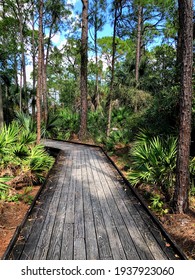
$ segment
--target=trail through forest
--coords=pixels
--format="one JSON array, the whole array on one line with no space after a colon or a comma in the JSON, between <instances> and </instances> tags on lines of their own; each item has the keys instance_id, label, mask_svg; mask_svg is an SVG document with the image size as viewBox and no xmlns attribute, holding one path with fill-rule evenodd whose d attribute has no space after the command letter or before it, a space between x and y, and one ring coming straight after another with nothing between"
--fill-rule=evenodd
<instances>
[{"instance_id":1,"label":"trail through forest","mask_svg":"<svg viewBox=\"0 0 195 280\"><path fill-rule=\"evenodd\" d=\"M187 214L173 214L158 215L154 212L153 212L173 239L183 251L189 259L195 259L195 200L194 197L191 201L191 211ZM1 211L0 220L0 258L2 257L16 229L21 223L29 207L30 206L23 201L18 202L8 202L0 204L0 213ZM118 164L118 160L117 156L112 156L112 159L125 175L124 168L121 164ZM35 186L31 193L31 195L35 196L39 188ZM145 200L143 196L142 197L149 206L149 201ZM140 195L143 195L143 191L139 190ZM18 192L21 193L21 190ZM169 244L166 245L169 246Z\"/></svg>"}]
</instances>

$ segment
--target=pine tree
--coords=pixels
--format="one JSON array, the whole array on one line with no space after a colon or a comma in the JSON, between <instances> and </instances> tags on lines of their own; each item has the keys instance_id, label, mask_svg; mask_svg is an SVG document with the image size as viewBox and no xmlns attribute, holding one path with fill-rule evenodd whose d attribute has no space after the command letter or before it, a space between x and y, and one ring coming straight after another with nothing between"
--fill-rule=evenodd
<instances>
[{"instance_id":1,"label":"pine tree","mask_svg":"<svg viewBox=\"0 0 195 280\"><path fill-rule=\"evenodd\" d=\"M80 77L80 81L81 101L81 105L80 124L79 139L83 141L86 137L87 131L87 116L88 106L87 97L88 93L87 88L87 74L88 54L88 0L82 0L83 7L82 8L82 25L81 46L81 53L80 51L81 57L81 62Z\"/></svg>"},{"instance_id":2,"label":"pine tree","mask_svg":"<svg viewBox=\"0 0 195 280\"><path fill-rule=\"evenodd\" d=\"M177 160L176 175L176 186L173 200L173 204L175 212L179 213L183 213L187 211L189 206L188 196L190 183L189 168L190 145L191 139L191 118L192 96L192 72L193 50L192 44L193 40L193 6L192 0L178 0L179 10L179 41L178 48L180 48L178 51L178 61L180 68L180 92L181 90L180 99L180 112L179 139Z\"/></svg>"}]
</instances>

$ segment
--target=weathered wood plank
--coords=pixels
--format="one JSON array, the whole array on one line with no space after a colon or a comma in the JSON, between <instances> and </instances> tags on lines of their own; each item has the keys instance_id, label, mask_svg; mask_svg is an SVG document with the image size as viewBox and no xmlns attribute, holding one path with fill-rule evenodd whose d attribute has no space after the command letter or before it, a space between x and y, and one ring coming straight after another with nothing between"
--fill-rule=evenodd
<instances>
[{"instance_id":1,"label":"weathered wood plank","mask_svg":"<svg viewBox=\"0 0 195 280\"><path fill-rule=\"evenodd\" d=\"M97 184L98 182L96 173L94 172L92 164L91 165L89 150L86 155L87 160L90 164L88 171L89 177L92 178L94 186L90 186L91 195L91 199L95 224L96 232L97 236L97 240L100 257L100 259L113 259L108 237L102 211L99 199L97 195L97 189L98 185Z\"/></svg>"},{"instance_id":2,"label":"weathered wood plank","mask_svg":"<svg viewBox=\"0 0 195 280\"><path fill-rule=\"evenodd\" d=\"M70 184L70 186L69 191L67 195L68 197L67 201L66 214L66 219L65 217L66 223L70 224L74 224L74 220L75 204L75 182L76 178L74 169L76 168L74 166L71 173Z\"/></svg>"},{"instance_id":3,"label":"weathered wood plank","mask_svg":"<svg viewBox=\"0 0 195 280\"><path fill-rule=\"evenodd\" d=\"M98 171L101 170L97 165L97 158L96 158L94 153L91 153L91 157L93 161L94 171L94 177L96 181L96 184L97 196L99 196L100 203L102 210L103 215L108 236L112 253L114 259L126 259L125 253L121 243L117 229L114 222L112 208L110 208L114 202L109 195L111 194L105 187L106 182L102 176L101 178L101 172ZM107 199L111 199L111 201L109 205Z\"/></svg>"},{"instance_id":4,"label":"weathered wood plank","mask_svg":"<svg viewBox=\"0 0 195 280\"><path fill-rule=\"evenodd\" d=\"M21 233L21 237L22 236L24 235L25 239L26 242L21 255L19 259L28 259L32 260L33 259L34 251L35 251L38 240L38 238L41 232L45 219L45 217L47 213L53 196L55 191L55 187L54 185L58 177L60 170L61 172L63 156L62 155L61 156L62 152L58 158L58 161L54 167L52 174L48 179L47 183L37 202L35 207L34 208L32 213L28 219L26 224Z\"/></svg>"},{"instance_id":5,"label":"weathered wood plank","mask_svg":"<svg viewBox=\"0 0 195 280\"><path fill-rule=\"evenodd\" d=\"M55 221L50 241L50 244L47 255L47 259L59 260L61 257L61 251L63 234L63 230L65 219L65 214L68 196L67 194L68 194L70 186L70 180L72 165L72 161L71 157L67 153L65 164L66 168L65 170L64 181L61 193L57 211L56 214Z\"/></svg>"},{"instance_id":6,"label":"weathered wood plank","mask_svg":"<svg viewBox=\"0 0 195 280\"><path fill-rule=\"evenodd\" d=\"M88 260L97 260L100 258L99 256L97 240L96 232L95 227L95 223L93 214L93 210L92 206L90 188L94 187L94 183L92 179L88 174L89 170L89 163L87 160L86 155L86 151L84 151L82 165L81 163L82 171L83 193L84 210L85 224L85 230L86 250L86 255Z\"/></svg>"},{"instance_id":7,"label":"weathered wood plank","mask_svg":"<svg viewBox=\"0 0 195 280\"><path fill-rule=\"evenodd\" d=\"M47 259L47 255L50 244L51 237L55 220L59 202L62 190L64 180L64 176L66 168L66 167L67 166L63 165L61 170L59 176L54 194L50 204L50 206L46 217L44 223L36 248L33 258L34 259L39 259L43 260Z\"/></svg>"},{"instance_id":8,"label":"weathered wood plank","mask_svg":"<svg viewBox=\"0 0 195 280\"><path fill-rule=\"evenodd\" d=\"M144 221L139 213L130 201L129 197L124 191L121 186L121 182L117 181L117 175L116 173L112 180L114 184L115 188L111 188L112 193L115 197L120 212L124 214L123 217L125 223L131 230L131 234L138 252L142 260L143 259L166 259L166 255L164 254L152 235ZM108 172L112 171L108 163L105 161L103 164ZM126 201L129 206L128 208L124 201Z\"/></svg>"},{"instance_id":9,"label":"weathered wood plank","mask_svg":"<svg viewBox=\"0 0 195 280\"><path fill-rule=\"evenodd\" d=\"M86 256L85 243L84 238L74 238L74 260L86 260Z\"/></svg>"},{"instance_id":10,"label":"weathered wood plank","mask_svg":"<svg viewBox=\"0 0 195 280\"><path fill-rule=\"evenodd\" d=\"M108 170L104 168L104 172L100 172L100 182L102 182L105 191L108 197L107 199L108 201L109 209L111 209L113 218L116 226L119 229L123 228L124 231L125 229L124 225L126 225L127 229L128 229L129 235L125 232L126 237L129 241L131 245L131 249L129 252L131 252L132 256L131 255L130 257L128 252L128 258L133 259L139 259L141 258L146 259L145 252L147 252L149 248L145 248L145 243L141 238L141 242L140 239L141 235L139 233L135 225L131 223L130 225L129 220L131 217L130 218L128 214L127 216L127 211L125 211L125 208L119 210L117 203L114 196L113 195L112 191L114 191L114 187L112 179L112 174L108 173ZM100 161L96 160L98 161L96 163L99 169L103 168L104 156L103 156L101 160L101 164L100 166ZM126 242L124 242L123 233L121 230L118 230L119 234L120 237L121 235L121 242L122 242L124 246L126 246ZM139 246L138 249L135 243L135 242L139 242Z\"/></svg>"},{"instance_id":11,"label":"weathered wood plank","mask_svg":"<svg viewBox=\"0 0 195 280\"><path fill-rule=\"evenodd\" d=\"M156 225L154 223L146 212L140 204L136 203L136 204L132 202L132 203L140 214L140 215L142 219L137 222L142 225L139 226L144 226L145 230L146 239L150 241L151 251L153 247L153 249L155 259L178 259L178 257L175 252L166 239L163 235L159 227ZM146 225L148 226L146 228L145 224Z\"/></svg>"},{"instance_id":12,"label":"weathered wood plank","mask_svg":"<svg viewBox=\"0 0 195 280\"><path fill-rule=\"evenodd\" d=\"M80 151L77 152L76 161L77 162L76 169L76 173L75 192L75 204L74 223L74 237L77 238L84 238L84 227L83 200L83 189L82 191L83 185L81 173L81 167L82 155Z\"/></svg>"},{"instance_id":13,"label":"weathered wood plank","mask_svg":"<svg viewBox=\"0 0 195 280\"><path fill-rule=\"evenodd\" d=\"M119 182L115 182L116 190L118 190L119 195L118 202L118 208L126 206L125 213L126 211L126 216L124 217L128 217L132 216L131 220L133 219L134 222L139 230L140 234L141 234L144 241L146 243L152 254L154 259L167 259L166 254L164 254L158 243L155 239L154 235L153 235L148 227L148 223L147 219L144 219L142 214L136 209L135 205L136 204L139 208L140 204L131 192L132 197L129 197L124 191L121 187L121 185ZM148 218L148 216L149 215L144 212Z\"/></svg>"},{"instance_id":14,"label":"weathered wood plank","mask_svg":"<svg viewBox=\"0 0 195 280\"><path fill-rule=\"evenodd\" d=\"M61 248L61 260L73 260L74 258L73 252L74 240L73 242L74 236L74 224L71 224L65 223L63 228L63 232Z\"/></svg>"}]
</instances>

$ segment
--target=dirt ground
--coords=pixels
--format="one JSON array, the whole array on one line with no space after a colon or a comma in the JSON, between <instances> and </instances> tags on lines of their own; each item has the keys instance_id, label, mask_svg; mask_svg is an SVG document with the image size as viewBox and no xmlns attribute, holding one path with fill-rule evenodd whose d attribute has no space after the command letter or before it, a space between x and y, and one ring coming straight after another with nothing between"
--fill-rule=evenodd
<instances>
[{"instance_id":1,"label":"dirt ground","mask_svg":"<svg viewBox=\"0 0 195 280\"><path fill-rule=\"evenodd\" d=\"M161 223L171 237L173 241L177 244L189 259L195 259L195 197L191 197L190 200L190 209L188 213L186 214L175 214L171 213L165 214L161 214L153 210L149 205L150 202L144 197L143 193L144 193L143 189L139 188L137 190L138 192L149 207L150 209L157 218ZM171 212L170 208L168 212Z\"/></svg>"},{"instance_id":2,"label":"dirt ground","mask_svg":"<svg viewBox=\"0 0 195 280\"><path fill-rule=\"evenodd\" d=\"M18 201L20 202L0 202L0 259L1 259L16 229L21 223L26 213L30 206L23 201ZM30 193L31 196L35 196L38 191L40 187L41 186L35 186L37 187L33 187L32 191Z\"/></svg>"},{"instance_id":3,"label":"dirt ground","mask_svg":"<svg viewBox=\"0 0 195 280\"><path fill-rule=\"evenodd\" d=\"M166 214L166 215L159 218L164 227L171 236L172 238L183 251L189 259L194 259L195 261L195 212L190 210L188 214Z\"/></svg>"}]
</instances>

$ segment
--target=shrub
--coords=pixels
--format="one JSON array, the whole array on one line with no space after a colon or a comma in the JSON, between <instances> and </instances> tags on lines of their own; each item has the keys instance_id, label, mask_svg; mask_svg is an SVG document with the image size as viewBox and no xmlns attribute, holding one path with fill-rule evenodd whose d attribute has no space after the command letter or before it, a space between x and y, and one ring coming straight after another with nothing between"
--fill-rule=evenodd
<instances>
[{"instance_id":1,"label":"shrub","mask_svg":"<svg viewBox=\"0 0 195 280\"><path fill-rule=\"evenodd\" d=\"M65 109L60 109L58 112L59 116L58 123L58 130L56 136L59 139L65 140L69 140L71 137L73 133L77 133L79 126L79 114L70 110L71 109L63 108Z\"/></svg>"},{"instance_id":2,"label":"shrub","mask_svg":"<svg viewBox=\"0 0 195 280\"><path fill-rule=\"evenodd\" d=\"M167 197L168 191L174 186L175 180L176 157L177 147L177 139L171 136L166 139L161 139L157 136L152 138L148 137L145 133L140 133L137 138L130 153L131 158L132 162L132 167L129 173L128 177L132 185L136 185L141 183L145 183L154 184L160 187L163 192Z\"/></svg>"},{"instance_id":3,"label":"shrub","mask_svg":"<svg viewBox=\"0 0 195 280\"><path fill-rule=\"evenodd\" d=\"M12 185L24 180L30 183L33 181L42 181L48 171L51 167L54 161L53 157L49 156L42 145L36 145L36 134L27 130L19 128L19 127L15 121L8 126L4 126L1 131L0 136L0 176L3 177L0 181L1 188L7 184L11 186ZM15 176L15 178L10 178L9 182L4 181L7 175Z\"/></svg>"}]
</instances>

